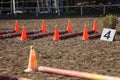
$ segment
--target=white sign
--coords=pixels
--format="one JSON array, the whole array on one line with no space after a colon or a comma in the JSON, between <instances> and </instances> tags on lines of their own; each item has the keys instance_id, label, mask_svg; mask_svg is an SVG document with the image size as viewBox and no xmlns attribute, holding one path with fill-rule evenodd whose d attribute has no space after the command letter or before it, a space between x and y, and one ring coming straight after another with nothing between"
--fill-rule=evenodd
<instances>
[{"instance_id":1,"label":"white sign","mask_svg":"<svg viewBox=\"0 0 120 80\"><path fill-rule=\"evenodd\" d=\"M104 28L100 39L102 40L109 41L113 41L116 31L117 30L112 29Z\"/></svg>"}]
</instances>

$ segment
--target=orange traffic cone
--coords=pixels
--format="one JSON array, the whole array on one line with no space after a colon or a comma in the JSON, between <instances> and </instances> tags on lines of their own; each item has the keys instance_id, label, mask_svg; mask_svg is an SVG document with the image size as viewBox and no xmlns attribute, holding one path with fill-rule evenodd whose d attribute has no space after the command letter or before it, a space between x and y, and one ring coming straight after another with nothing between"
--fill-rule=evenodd
<instances>
[{"instance_id":1,"label":"orange traffic cone","mask_svg":"<svg viewBox=\"0 0 120 80\"><path fill-rule=\"evenodd\" d=\"M70 21L68 21L67 29L68 33L71 33L72 31L72 29Z\"/></svg>"},{"instance_id":2,"label":"orange traffic cone","mask_svg":"<svg viewBox=\"0 0 120 80\"><path fill-rule=\"evenodd\" d=\"M38 66L37 61L36 54L33 46L31 46L30 49L30 53L29 60L28 67L25 71L24 69L25 72L37 71L38 70Z\"/></svg>"},{"instance_id":3,"label":"orange traffic cone","mask_svg":"<svg viewBox=\"0 0 120 80\"><path fill-rule=\"evenodd\" d=\"M96 32L98 32L97 22L95 20L93 26L93 31Z\"/></svg>"},{"instance_id":4,"label":"orange traffic cone","mask_svg":"<svg viewBox=\"0 0 120 80\"><path fill-rule=\"evenodd\" d=\"M44 20L42 20L42 27L41 25L42 29L42 32L46 32L47 30L46 29L46 25Z\"/></svg>"},{"instance_id":5,"label":"orange traffic cone","mask_svg":"<svg viewBox=\"0 0 120 80\"><path fill-rule=\"evenodd\" d=\"M84 27L83 37L82 40L89 40L88 33L88 31L86 25Z\"/></svg>"},{"instance_id":6,"label":"orange traffic cone","mask_svg":"<svg viewBox=\"0 0 120 80\"><path fill-rule=\"evenodd\" d=\"M21 36L21 40L24 40L22 41L27 40L26 29L24 26L22 32Z\"/></svg>"},{"instance_id":7,"label":"orange traffic cone","mask_svg":"<svg viewBox=\"0 0 120 80\"><path fill-rule=\"evenodd\" d=\"M15 32L19 32L20 30L19 29L19 25L17 19L15 25L15 30L14 28Z\"/></svg>"},{"instance_id":8,"label":"orange traffic cone","mask_svg":"<svg viewBox=\"0 0 120 80\"><path fill-rule=\"evenodd\" d=\"M54 37L53 40L60 40L60 35L59 34L58 27L56 25L54 33Z\"/></svg>"}]
</instances>

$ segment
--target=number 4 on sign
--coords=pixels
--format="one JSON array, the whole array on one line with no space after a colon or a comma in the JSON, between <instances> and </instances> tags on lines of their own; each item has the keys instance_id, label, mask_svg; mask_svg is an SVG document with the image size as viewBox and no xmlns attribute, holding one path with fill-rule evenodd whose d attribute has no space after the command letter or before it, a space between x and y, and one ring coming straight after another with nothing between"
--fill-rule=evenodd
<instances>
[{"instance_id":1,"label":"number 4 on sign","mask_svg":"<svg viewBox=\"0 0 120 80\"><path fill-rule=\"evenodd\" d=\"M105 35L104 33L104 38L105 36L107 40L108 39L110 38L111 31L108 31Z\"/></svg>"},{"instance_id":2,"label":"number 4 on sign","mask_svg":"<svg viewBox=\"0 0 120 80\"><path fill-rule=\"evenodd\" d=\"M116 31L117 30L104 28L100 39L102 40L109 41L113 41Z\"/></svg>"}]
</instances>

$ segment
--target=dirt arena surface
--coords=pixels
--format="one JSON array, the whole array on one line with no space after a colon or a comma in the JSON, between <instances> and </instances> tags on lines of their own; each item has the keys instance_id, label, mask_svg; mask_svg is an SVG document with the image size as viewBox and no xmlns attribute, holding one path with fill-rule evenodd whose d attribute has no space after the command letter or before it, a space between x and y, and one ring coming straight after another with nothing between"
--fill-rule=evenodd
<instances>
[{"instance_id":1,"label":"dirt arena surface","mask_svg":"<svg viewBox=\"0 0 120 80\"><path fill-rule=\"evenodd\" d=\"M100 38L86 41L81 40L82 36L78 36L76 37L63 40L55 41L53 40L53 36L48 36L46 37L33 40L22 41L21 42L20 37L10 38L0 40L0 74L4 74L13 75L20 77L24 77L29 78L35 80L88 80L86 79L78 78L59 75L46 73L40 72L35 72L27 73L23 72L27 67L28 63L28 59L30 50L30 46L33 45L35 48L39 66L43 66L59 68L66 69L74 70L78 71L94 73L106 75L115 76L120 76L120 40L118 39L117 39L113 42L109 42L98 39ZM71 21L73 32L77 31L82 33L83 29L83 25L87 25L88 26L88 30L92 30L93 20L97 20L98 23L99 33L101 33L103 28L101 27L101 23L100 18L69 18ZM58 18L56 19L44 19L46 23L47 27L47 31L50 32L54 31L55 25L58 25L59 30L65 30L67 25L67 18ZM25 26L28 32L29 31L41 29L41 19L36 19L38 20L31 19L33 20L18 20L19 22L20 27L22 30L22 26ZM0 30L7 29L14 29L15 21L16 20L0 20ZM117 29L119 30L119 25L117 25Z\"/></svg>"}]
</instances>

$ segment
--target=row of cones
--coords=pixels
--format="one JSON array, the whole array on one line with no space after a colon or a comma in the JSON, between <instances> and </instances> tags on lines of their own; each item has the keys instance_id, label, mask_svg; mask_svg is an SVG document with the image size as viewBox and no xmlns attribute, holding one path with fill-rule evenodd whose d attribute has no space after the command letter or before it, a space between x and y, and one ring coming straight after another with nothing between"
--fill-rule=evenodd
<instances>
[{"instance_id":1,"label":"row of cones","mask_svg":"<svg viewBox=\"0 0 120 80\"><path fill-rule=\"evenodd\" d=\"M15 32L20 32L19 24L17 20L16 19L15 25L15 29L14 27ZM46 32L47 30L46 29L46 25L44 20L42 20L42 26L41 24L42 30L42 32Z\"/></svg>"},{"instance_id":2,"label":"row of cones","mask_svg":"<svg viewBox=\"0 0 120 80\"><path fill-rule=\"evenodd\" d=\"M58 28L56 25L54 33L54 37L53 40L60 40L59 31L58 32ZM26 39L27 41L26 29L24 26L22 32L21 36L21 40L25 41ZM88 27L84 26L83 38L81 39L86 40L88 40L88 35L87 28ZM71 23L72 22L68 21L67 28L68 29L66 29L68 33L72 33L72 28ZM46 27L45 21L43 19L42 22L42 27L41 25L42 29L42 32L47 32ZM95 20L93 26L93 31L96 32L98 32L97 24ZM16 21L15 27L15 31L18 32L20 31L18 21Z\"/></svg>"},{"instance_id":3,"label":"row of cones","mask_svg":"<svg viewBox=\"0 0 120 80\"><path fill-rule=\"evenodd\" d=\"M89 40L88 32L87 27L88 26L84 25L84 28L82 40ZM60 36L58 31L58 27L55 28L54 36L53 40L60 40ZM97 25L95 20L94 24L93 29L94 32L98 32L98 30ZM69 29L71 32L72 30L72 28L69 26ZM70 24L68 21L68 25L71 25Z\"/></svg>"},{"instance_id":4,"label":"row of cones","mask_svg":"<svg viewBox=\"0 0 120 80\"><path fill-rule=\"evenodd\" d=\"M46 28L46 24L44 20L42 20L41 29L42 27L42 32L47 32ZM15 32L19 32L20 31L19 26L19 24L17 20L16 21L15 26L15 30L14 28ZM67 30L68 32L72 32L72 30L70 21L68 21Z\"/></svg>"}]
</instances>

